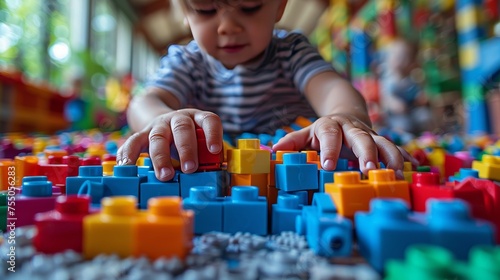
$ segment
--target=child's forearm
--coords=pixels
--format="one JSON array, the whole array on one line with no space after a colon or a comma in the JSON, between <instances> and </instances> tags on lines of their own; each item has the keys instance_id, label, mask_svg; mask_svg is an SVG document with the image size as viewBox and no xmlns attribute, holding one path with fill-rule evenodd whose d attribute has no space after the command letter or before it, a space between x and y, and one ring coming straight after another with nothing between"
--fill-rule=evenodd
<instances>
[{"instance_id":1,"label":"child's forearm","mask_svg":"<svg viewBox=\"0 0 500 280\"><path fill-rule=\"evenodd\" d=\"M134 97L130 103L127 112L127 117L129 125L132 131L139 131L143 129L151 123L154 119L160 115L168 113L176 109L170 107L156 94L149 92L141 96Z\"/></svg>"},{"instance_id":2,"label":"child's forearm","mask_svg":"<svg viewBox=\"0 0 500 280\"><path fill-rule=\"evenodd\" d=\"M312 106L320 117L335 114L343 114L353 116L370 126L372 125L368 113L366 103L362 95L357 91L353 87L350 83L333 72L325 72L312 78L306 89L306 94Z\"/></svg>"}]
</instances>

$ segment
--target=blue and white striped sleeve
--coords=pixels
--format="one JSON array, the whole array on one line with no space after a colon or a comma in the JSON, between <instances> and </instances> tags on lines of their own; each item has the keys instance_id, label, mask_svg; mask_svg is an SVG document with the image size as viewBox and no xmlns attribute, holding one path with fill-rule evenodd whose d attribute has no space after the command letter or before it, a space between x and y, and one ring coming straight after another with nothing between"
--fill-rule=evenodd
<instances>
[{"instance_id":1,"label":"blue and white striped sleeve","mask_svg":"<svg viewBox=\"0 0 500 280\"><path fill-rule=\"evenodd\" d=\"M188 46L173 45L169 47L168 52L160 61L160 67L149 81L148 80L147 86L157 87L168 91L177 97L182 107L185 107L190 101L195 91L193 73L194 69L193 64L194 66L193 60L195 56L189 50Z\"/></svg>"},{"instance_id":2,"label":"blue and white striped sleeve","mask_svg":"<svg viewBox=\"0 0 500 280\"><path fill-rule=\"evenodd\" d=\"M335 71L332 65L321 57L315 46L311 45L308 39L304 35L297 33L290 33L286 39L289 42L291 51L290 58L290 68L292 72L294 82L297 88L303 93L305 92L305 88L309 80L316 75L322 72L331 71Z\"/></svg>"}]
</instances>

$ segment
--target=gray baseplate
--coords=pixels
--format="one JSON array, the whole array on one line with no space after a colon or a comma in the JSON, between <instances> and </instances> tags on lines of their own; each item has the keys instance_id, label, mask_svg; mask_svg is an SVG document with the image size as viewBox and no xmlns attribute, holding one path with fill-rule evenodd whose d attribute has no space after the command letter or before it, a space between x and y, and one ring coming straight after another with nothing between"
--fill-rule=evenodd
<instances>
[{"instance_id":1,"label":"gray baseplate","mask_svg":"<svg viewBox=\"0 0 500 280\"><path fill-rule=\"evenodd\" d=\"M381 279L380 275L369 266L357 260L347 259L332 260L316 256L308 247L304 237L291 232L265 237L249 234L238 233L234 235L214 232L195 237L193 250L185 260L160 258L154 261L143 258L131 258L121 259L113 255L101 255L91 260L84 260L81 254L71 251L51 255L37 254L31 242L35 233L34 227L22 227L16 229L16 240L15 272L9 271L8 255L10 244L4 241L0 247L0 279L35 280L39 279L62 280L114 279L147 280L179 279L194 280L215 279L240 280L309 279L319 280L334 279L353 279L371 280Z\"/></svg>"}]
</instances>

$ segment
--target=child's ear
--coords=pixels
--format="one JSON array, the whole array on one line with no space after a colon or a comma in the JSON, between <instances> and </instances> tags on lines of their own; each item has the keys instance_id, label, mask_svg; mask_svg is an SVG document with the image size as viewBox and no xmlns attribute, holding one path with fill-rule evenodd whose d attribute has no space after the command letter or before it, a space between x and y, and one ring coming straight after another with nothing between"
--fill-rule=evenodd
<instances>
[{"instance_id":1,"label":"child's ear","mask_svg":"<svg viewBox=\"0 0 500 280\"><path fill-rule=\"evenodd\" d=\"M277 12L276 17L275 23L276 22L280 21L284 13L288 0L281 0L280 5Z\"/></svg>"}]
</instances>

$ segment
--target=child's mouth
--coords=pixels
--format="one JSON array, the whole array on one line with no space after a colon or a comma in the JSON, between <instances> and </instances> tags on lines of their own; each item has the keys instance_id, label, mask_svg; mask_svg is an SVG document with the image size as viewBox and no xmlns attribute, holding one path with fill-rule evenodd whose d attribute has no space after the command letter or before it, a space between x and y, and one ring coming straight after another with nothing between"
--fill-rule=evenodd
<instances>
[{"instance_id":1,"label":"child's mouth","mask_svg":"<svg viewBox=\"0 0 500 280\"><path fill-rule=\"evenodd\" d=\"M244 48L246 46L244 45L225 45L227 46L219 47L224 51L229 53L233 53L238 52Z\"/></svg>"}]
</instances>

